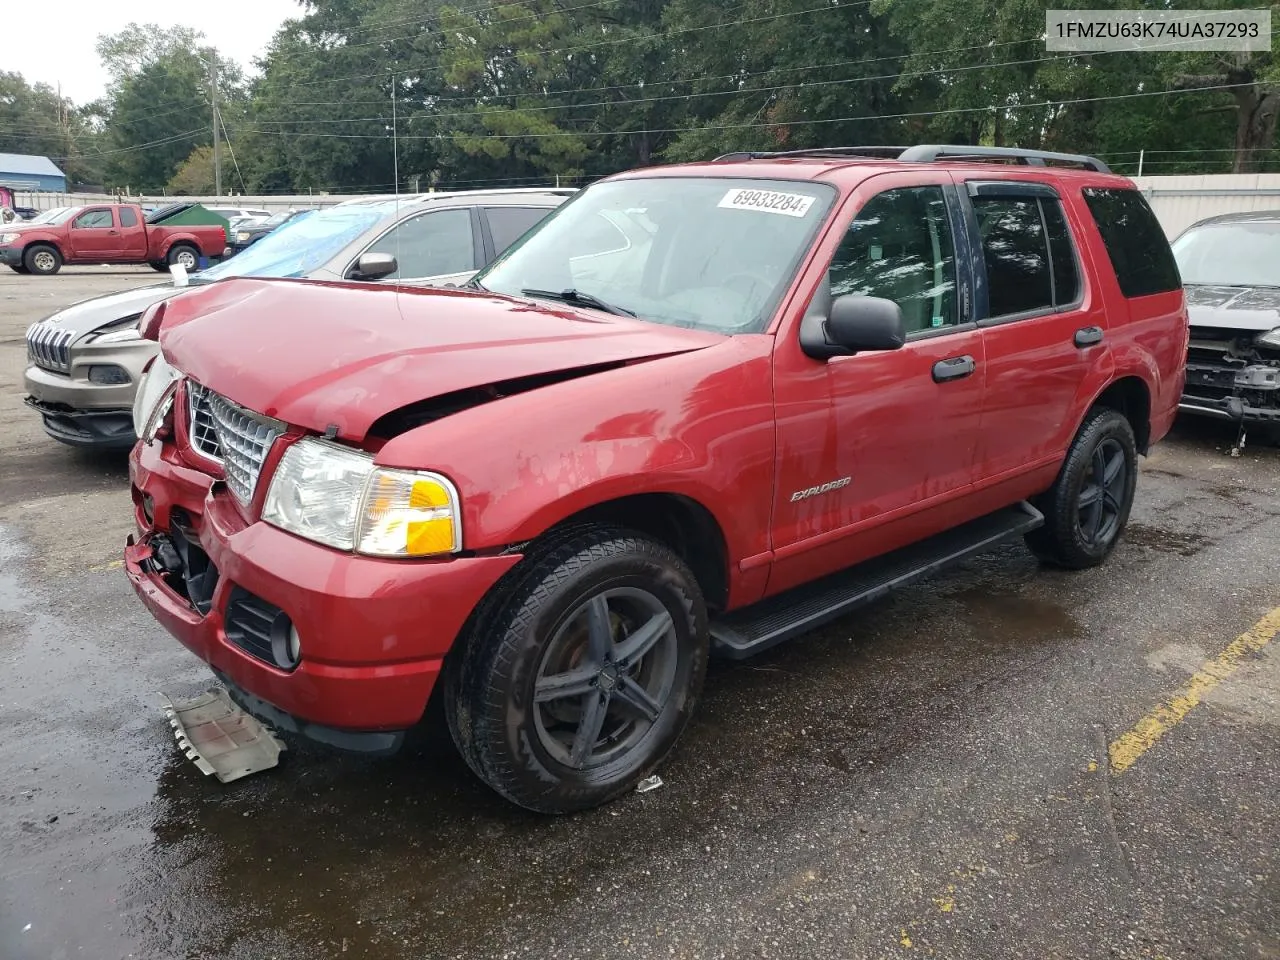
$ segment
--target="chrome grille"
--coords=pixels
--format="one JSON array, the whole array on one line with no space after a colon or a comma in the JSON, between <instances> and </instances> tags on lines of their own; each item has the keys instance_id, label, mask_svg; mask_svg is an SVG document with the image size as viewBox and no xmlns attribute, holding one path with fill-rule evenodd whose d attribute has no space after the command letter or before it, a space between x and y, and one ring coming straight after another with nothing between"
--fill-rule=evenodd
<instances>
[{"instance_id":1,"label":"chrome grille","mask_svg":"<svg viewBox=\"0 0 1280 960\"><path fill-rule=\"evenodd\" d=\"M60 373L69 373L70 365L70 345L75 336L72 332L44 322L39 322L28 328L26 338L29 361L44 369Z\"/></svg>"},{"instance_id":2,"label":"chrome grille","mask_svg":"<svg viewBox=\"0 0 1280 960\"><path fill-rule=\"evenodd\" d=\"M193 447L201 454L222 465L227 486L240 502L246 505L251 502L266 457L273 443L284 431L284 424L245 409L194 381L188 380L186 384L189 425L188 436Z\"/></svg>"}]
</instances>

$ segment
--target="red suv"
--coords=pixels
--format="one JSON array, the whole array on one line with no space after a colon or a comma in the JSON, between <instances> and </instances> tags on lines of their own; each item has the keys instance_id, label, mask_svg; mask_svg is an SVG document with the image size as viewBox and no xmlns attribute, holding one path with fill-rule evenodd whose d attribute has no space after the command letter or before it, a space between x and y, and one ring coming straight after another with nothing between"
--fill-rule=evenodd
<instances>
[{"instance_id":1,"label":"red suv","mask_svg":"<svg viewBox=\"0 0 1280 960\"><path fill-rule=\"evenodd\" d=\"M709 654L745 657L991 545L1021 536L1044 561L1075 569L1102 563L1122 533L1133 501L1138 456L1168 431L1182 392L1189 331L1180 278L1163 232L1135 186L1089 157L969 147L833 148L627 172L584 189L462 289L410 290L291 280L229 280L152 307L142 326L163 348L139 393L131 474L140 537L126 549L126 570L143 602L178 639L209 663L243 707L282 728L355 750L393 751L437 690L457 745L477 775L513 802L545 813L577 810L616 798L662 762L693 712Z\"/></svg>"}]
</instances>

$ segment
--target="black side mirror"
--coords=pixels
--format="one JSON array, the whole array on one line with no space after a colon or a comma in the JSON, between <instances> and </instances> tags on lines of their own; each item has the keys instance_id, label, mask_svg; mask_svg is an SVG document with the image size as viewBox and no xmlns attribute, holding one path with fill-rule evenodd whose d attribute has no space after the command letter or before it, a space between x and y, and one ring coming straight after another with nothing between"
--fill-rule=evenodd
<instances>
[{"instance_id":1,"label":"black side mirror","mask_svg":"<svg viewBox=\"0 0 1280 960\"><path fill-rule=\"evenodd\" d=\"M801 324L801 347L810 357L823 360L864 351L897 350L905 344L906 335L900 308L894 301L881 298L849 294L832 299L820 291Z\"/></svg>"},{"instance_id":2,"label":"black side mirror","mask_svg":"<svg viewBox=\"0 0 1280 960\"><path fill-rule=\"evenodd\" d=\"M365 253L360 256L347 275L349 279L372 281L380 279L398 271L398 263L395 256L385 253Z\"/></svg>"}]
</instances>

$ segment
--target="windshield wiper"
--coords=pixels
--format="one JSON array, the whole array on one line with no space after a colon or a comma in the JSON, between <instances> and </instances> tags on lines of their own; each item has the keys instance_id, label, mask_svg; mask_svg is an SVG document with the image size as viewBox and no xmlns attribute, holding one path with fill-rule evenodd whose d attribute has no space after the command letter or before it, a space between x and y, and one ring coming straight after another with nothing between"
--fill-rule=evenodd
<instances>
[{"instance_id":1,"label":"windshield wiper","mask_svg":"<svg viewBox=\"0 0 1280 960\"><path fill-rule=\"evenodd\" d=\"M579 291L573 288L569 288L558 292L554 291L529 288L520 290L523 296L547 299L560 302L595 308L614 315L631 317L635 317L637 313L622 307L610 304L590 294Z\"/></svg>"}]
</instances>

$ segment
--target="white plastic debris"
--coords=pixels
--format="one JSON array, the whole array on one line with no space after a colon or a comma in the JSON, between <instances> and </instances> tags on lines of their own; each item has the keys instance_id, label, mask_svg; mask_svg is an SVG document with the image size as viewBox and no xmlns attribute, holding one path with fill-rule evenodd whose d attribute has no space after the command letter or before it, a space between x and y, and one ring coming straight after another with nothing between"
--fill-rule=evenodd
<instances>
[{"instance_id":1,"label":"white plastic debris","mask_svg":"<svg viewBox=\"0 0 1280 960\"><path fill-rule=\"evenodd\" d=\"M636 792L642 794L650 792L663 786L664 782L660 776L654 775L640 781L637 786Z\"/></svg>"}]
</instances>

